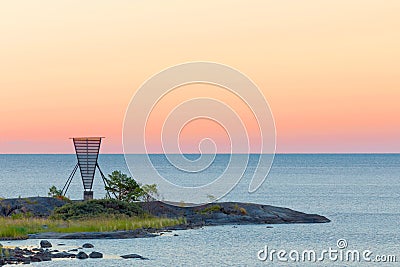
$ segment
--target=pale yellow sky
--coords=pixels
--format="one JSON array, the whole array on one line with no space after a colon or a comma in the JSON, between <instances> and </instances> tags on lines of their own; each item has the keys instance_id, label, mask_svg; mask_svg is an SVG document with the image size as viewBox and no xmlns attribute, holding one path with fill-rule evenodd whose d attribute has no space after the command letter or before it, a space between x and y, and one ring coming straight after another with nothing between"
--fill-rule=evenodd
<instances>
[{"instance_id":1,"label":"pale yellow sky","mask_svg":"<svg viewBox=\"0 0 400 267\"><path fill-rule=\"evenodd\" d=\"M68 136L97 135L106 136L103 152L121 153L121 132L125 109L136 89L149 77L168 66L195 60L219 62L240 70L252 79L262 90L271 107L276 123L278 152L400 152L400 104L400 1L355 0L341 1L168 1L3 1L0 5L0 153L73 153Z\"/></svg>"}]
</instances>

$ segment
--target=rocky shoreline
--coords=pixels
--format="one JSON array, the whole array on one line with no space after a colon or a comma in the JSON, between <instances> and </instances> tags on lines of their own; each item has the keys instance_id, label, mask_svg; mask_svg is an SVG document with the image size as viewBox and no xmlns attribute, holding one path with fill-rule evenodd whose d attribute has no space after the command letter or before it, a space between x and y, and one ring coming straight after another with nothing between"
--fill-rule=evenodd
<instances>
[{"instance_id":1,"label":"rocky shoreline","mask_svg":"<svg viewBox=\"0 0 400 267\"><path fill-rule=\"evenodd\" d=\"M84 260L89 258L94 259L99 259L103 258L103 253L94 250L94 244L86 243L79 247L73 249L60 251L56 249L52 249L53 245L49 241L45 240L41 240L39 246L32 248L24 248L22 249L18 247L12 248L4 248L0 243L0 266L8 264L28 264L36 262L50 261L54 259L75 259ZM122 259L134 259L147 260L149 259L138 254L127 254L119 256ZM58 244L59 247L66 244ZM87 249L91 249L90 253Z\"/></svg>"},{"instance_id":2,"label":"rocky shoreline","mask_svg":"<svg viewBox=\"0 0 400 267\"><path fill-rule=\"evenodd\" d=\"M308 214L285 208L259 204L232 202L227 202L213 203L199 206L191 207L176 206L157 201L151 202L142 202L138 203L142 209L157 217L176 218L185 218L186 223L180 225L158 229L147 228L130 231L98 232L62 233L58 233L50 232L46 233L30 234L28 238L35 239L113 239L136 238L144 238L155 237L166 231L193 229L205 226L230 225L257 224L280 224L303 223L327 223L331 221L323 216L315 214ZM30 213L34 216L43 217L49 216L54 208L64 205L65 201L53 198L41 197L28 198L6 199L0 201L0 216L12 216L12 214Z\"/></svg>"},{"instance_id":3,"label":"rocky shoreline","mask_svg":"<svg viewBox=\"0 0 400 267\"><path fill-rule=\"evenodd\" d=\"M155 216L172 218L180 217L184 217L190 226L209 226L235 224L278 224L301 223L326 223L331 221L329 219L323 216L315 214L308 214L285 208L267 205L250 203L230 202L226 202L212 203L200 206L192 207L183 207L175 206L156 201L157 202L142 203L143 208L150 211Z\"/></svg>"},{"instance_id":4,"label":"rocky shoreline","mask_svg":"<svg viewBox=\"0 0 400 267\"><path fill-rule=\"evenodd\" d=\"M183 230L200 228L204 226L231 225L258 224L280 224L303 223L329 223L329 219L321 215L304 213L285 208L259 204L232 202L221 202L192 207L176 206L157 201L152 202L142 202L138 203L141 208L154 216L170 218L185 218L186 223L178 225L160 228L142 228L130 231L96 232L63 233L47 232L27 235L31 239L41 239L39 247L30 248L3 248L0 243L0 266L7 264L28 264L34 262L51 261L52 259L71 258L82 260L89 258L103 258L103 253L93 250L83 250L94 246L89 243L73 249L60 251L52 248L52 244L44 239L111 239L144 238L156 237L175 230ZM66 201L54 198L42 197L33 197L31 198L20 198L0 200L0 216L7 217L26 215L45 218L51 215L53 210L66 204ZM122 259L132 259L147 260L142 256L134 253L118 256Z\"/></svg>"}]
</instances>

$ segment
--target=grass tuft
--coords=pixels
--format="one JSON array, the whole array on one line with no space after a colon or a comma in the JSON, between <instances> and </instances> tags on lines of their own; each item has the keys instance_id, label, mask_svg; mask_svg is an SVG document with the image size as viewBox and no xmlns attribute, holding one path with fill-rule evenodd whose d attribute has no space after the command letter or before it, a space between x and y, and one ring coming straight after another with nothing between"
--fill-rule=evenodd
<instances>
[{"instance_id":1,"label":"grass tuft","mask_svg":"<svg viewBox=\"0 0 400 267\"><path fill-rule=\"evenodd\" d=\"M201 214L212 213L221 211L221 206L217 204L213 205L203 208L205 209L200 210L200 212Z\"/></svg>"},{"instance_id":2,"label":"grass tuft","mask_svg":"<svg viewBox=\"0 0 400 267\"><path fill-rule=\"evenodd\" d=\"M79 220L65 220L41 218L21 218L15 219L4 217L0 219L0 238L5 239L20 239L27 238L28 234L32 234L44 232L72 233L77 232L105 232L123 230L134 230L140 228L161 228L186 223L183 218L174 219L153 217L104 217L90 218Z\"/></svg>"}]
</instances>

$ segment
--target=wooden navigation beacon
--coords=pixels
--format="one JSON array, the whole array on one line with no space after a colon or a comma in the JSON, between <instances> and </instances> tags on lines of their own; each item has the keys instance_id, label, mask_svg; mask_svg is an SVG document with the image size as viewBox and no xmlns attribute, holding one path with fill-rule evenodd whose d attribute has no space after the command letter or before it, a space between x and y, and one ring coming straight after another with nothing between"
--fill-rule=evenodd
<instances>
[{"instance_id":1,"label":"wooden navigation beacon","mask_svg":"<svg viewBox=\"0 0 400 267\"><path fill-rule=\"evenodd\" d=\"M62 190L62 195L66 195L67 192L73 178L79 166L82 179L84 190L83 196L84 200L88 200L93 199L93 192L92 190L94 177L96 168L99 170L100 174L105 185L108 185L104 175L99 166L98 162L98 158L102 137L77 137L75 138L71 138L73 141L77 158L77 162L78 161L68 179Z\"/></svg>"}]
</instances>

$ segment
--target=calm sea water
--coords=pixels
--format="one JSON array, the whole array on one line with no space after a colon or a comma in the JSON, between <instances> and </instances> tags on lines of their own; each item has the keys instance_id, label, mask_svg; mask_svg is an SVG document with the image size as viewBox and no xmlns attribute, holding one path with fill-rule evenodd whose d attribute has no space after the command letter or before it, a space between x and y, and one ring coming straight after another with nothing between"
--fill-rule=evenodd
<instances>
[{"instance_id":1,"label":"calm sea water","mask_svg":"<svg viewBox=\"0 0 400 267\"><path fill-rule=\"evenodd\" d=\"M333 221L327 224L291 225L273 225L272 229L262 225L208 227L198 230L178 231L178 236L168 235L147 239L117 240L91 240L97 250L106 254L106 259L101 260L71 261L56 261L37 264L41 266L139 266L265 266L269 265L296 266L400 266L400 154L371 154L365 155L320 154L316 155L277 155L269 176L261 188L253 194L246 193L252 172L258 155L253 155L248 168L241 182L222 200L262 203L291 208L302 212L322 214ZM0 155L0 197L45 196L50 185L62 186L76 163L75 155ZM266 245L271 249L298 250L313 249L318 252L331 247L336 250L337 239L346 239L349 249L362 251L367 249L372 251L374 255L396 255L398 263L356 263L324 261L323 263L278 263L277 260L262 262L257 259L257 252ZM104 173L109 173L114 170L128 172L122 155L100 155L99 162ZM189 178L183 173L176 173L163 156L153 156L152 161L166 175L183 183ZM205 183L223 169L228 160L227 155L218 155L214 163L206 172L204 178L195 177L196 183ZM82 198L82 184L78 174L72 182L68 195L72 198ZM129 253L137 253L151 259L147 261L125 261L115 256ZM95 197L101 198L105 195L100 177L96 175L94 185ZM38 241L34 240L3 242L7 245L37 245ZM81 245L85 240L69 240L61 242L71 246Z\"/></svg>"}]
</instances>

